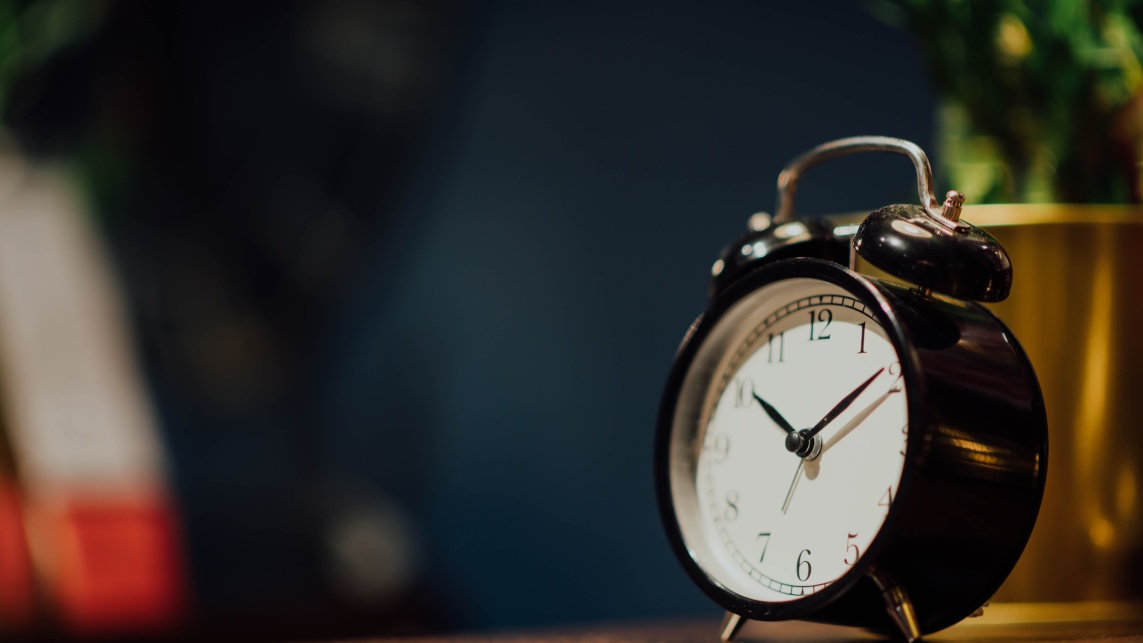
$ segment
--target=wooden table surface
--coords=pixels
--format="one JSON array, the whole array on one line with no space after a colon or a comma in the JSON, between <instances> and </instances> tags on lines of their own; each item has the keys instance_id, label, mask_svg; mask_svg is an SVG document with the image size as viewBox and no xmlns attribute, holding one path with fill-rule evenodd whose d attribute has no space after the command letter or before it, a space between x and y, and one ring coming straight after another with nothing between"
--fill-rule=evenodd
<instances>
[{"instance_id":1,"label":"wooden table surface","mask_svg":"<svg viewBox=\"0 0 1143 643\"><path fill-rule=\"evenodd\" d=\"M983 616L966 620L953 627L926 637L929 642L1047 642L1058 641L1081 642L1143 642L1143 603L1122 603L1102 602L1075 604L998 604L987 607ZM719 623L713 620L709 622L695 621L667 622L568 629L557 629L489 635L472 635L416 639L422 641L475 642L479 641L565 643L683 643L716 642ZM862 630L801 622L766 623L750 621L741 632L737 641L764 641L768 643L871 641L879 638Z\"/></svg>"}]
</instances>

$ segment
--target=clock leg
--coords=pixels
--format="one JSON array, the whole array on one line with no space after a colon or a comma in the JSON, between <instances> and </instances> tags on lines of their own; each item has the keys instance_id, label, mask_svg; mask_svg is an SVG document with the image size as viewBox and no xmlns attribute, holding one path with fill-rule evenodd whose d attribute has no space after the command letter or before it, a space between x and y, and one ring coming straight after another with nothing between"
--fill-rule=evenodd
<instances>
[{"instance_id":1,"label":"clock leg","mask_svg":"<svg viewBox=\"0 0 1143 643\"><path fill-rule=\"evenodd\" d=\"M903 587L886 574L879 571L874 571L870 575L881 591L888 614L901 633L907 643L913 643L921 638L921 634L913 605Z\"/></svg>"},{"instance_id":2,"label":"clock leg","mask_svg":"<svg viewBox=\"0 0 1143 643\"><path fill-rule=\"evenodd\" d=\"M738 614L728 611L726 614L720 627L720 640L724 642L732 641L742 627L747 621L747 619Z\"/></svg>"}]
</instances>

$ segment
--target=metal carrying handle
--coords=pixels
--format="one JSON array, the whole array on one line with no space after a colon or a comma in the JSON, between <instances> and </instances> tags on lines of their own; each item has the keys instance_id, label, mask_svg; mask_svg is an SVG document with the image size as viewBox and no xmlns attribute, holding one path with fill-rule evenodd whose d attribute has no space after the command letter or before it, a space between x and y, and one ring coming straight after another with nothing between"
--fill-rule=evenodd
<instances>
[{"instance_id":1,"label":"metal carrying handle","mask_svg":"<svg viewBox=\"0 0 1143 643\"><path fill-rule=\"evenodd\" d=\"M902 154L910 158L916 171L918 193L925 212L942 225L951 229L956 229L963 197L960 193L950 191L943 206L934 193L931 167L926 155L920 147L909 141L897 138L880 136L856 136L824 143L795 158L783 169L778 178L778 191L776 215L772 223L779 224L794 220L794 197L798 181L803 173L810 168L830 159L861 152L890 152Z\"/></svg>"}]
</instances>

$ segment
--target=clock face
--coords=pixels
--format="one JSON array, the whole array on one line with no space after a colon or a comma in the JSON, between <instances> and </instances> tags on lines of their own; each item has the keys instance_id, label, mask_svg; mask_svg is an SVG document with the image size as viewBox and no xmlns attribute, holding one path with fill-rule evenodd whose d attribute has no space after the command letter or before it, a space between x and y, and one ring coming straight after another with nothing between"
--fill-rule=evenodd
<instances>
[{"instance_id":1,"label":"clock face","mask_svg":"<svg viewBox=\"0 0 1143 643\"><path fill-rule=\"evenodd\" d=\"M896 495L903 473L909 428L905 386L900 359L888 335L866 303L840 286L815 279L799 278L774 282L753 292L726 311L699 347L681 387L671 437L671 495L680 530L689 552L705 573L728 591L753 600L774 603L797 600L826 590L856 565L880 531Z\"/></svg>"}]
</instances>

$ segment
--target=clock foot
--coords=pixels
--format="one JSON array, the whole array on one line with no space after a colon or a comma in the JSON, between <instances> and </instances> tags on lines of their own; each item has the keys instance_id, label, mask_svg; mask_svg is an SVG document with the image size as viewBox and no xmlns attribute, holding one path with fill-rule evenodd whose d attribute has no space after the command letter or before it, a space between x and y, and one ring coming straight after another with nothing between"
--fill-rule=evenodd
<instances>
[{"instance_id":1,"label":"clock foot","mask_svg":"<svg viewBox=\"0 0 1143 643\"><path fill-rule=\"evenodd\" d=\"M875 571L870 575L881 591L887 611L891 619L900 631L906 643L913 643L922 637L917 620L914 607L903 587L882 572Z\"/></svg>"},{"instance_id":2,"label":"clock foot","mask_svg":"<svg viewBox=\"0 0 1143 643\"><path fill-rule=\"evenodd\" d=\"M747 621L747 619L738 614L728 611L726 614L720 627L720 640L724 642L732 641L742 627Z\"/></svg>"}]
</instances>

